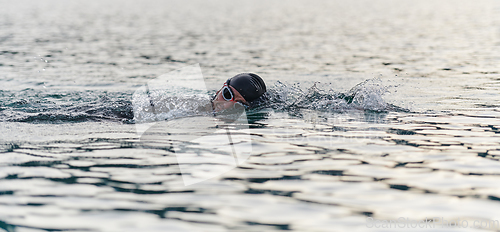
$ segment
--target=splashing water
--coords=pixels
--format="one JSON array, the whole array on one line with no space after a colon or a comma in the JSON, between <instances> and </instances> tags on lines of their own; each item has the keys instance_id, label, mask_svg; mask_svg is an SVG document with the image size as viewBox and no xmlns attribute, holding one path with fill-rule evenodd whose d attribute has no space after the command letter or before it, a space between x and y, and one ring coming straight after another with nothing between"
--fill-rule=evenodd
<instances>
[{"instance_id":1,"label":"splashing water","mask_svg":"<svg viewBox=\"0 0 500 232\"><path fill-rule=\"evenodd\" d=\"M354 96L353 101L354 104L360 106L362 109L376 111L387 111L391 107L383 98L384 94L388 92L389 86L384 86L379 78L373 78L365 81L356 85L350 90L348 95Z\"/></svg>"},{"instance_id":2,"label":"splashing water","mask_svg":"<svg viewBox=\"0 0 500 232\"><path fill-rule=\"evenodd\" d=\"M0 96L0 115L2 115L2 121L21 122L54 123L93 121L120 121L128 123L166 120L174 118L198 115L210 115L207 105L210 100L210 96L201 94L184 95L165 93L151 92L149 97L140 97L132 101L130 93L119 93L102 91L66 92L35 91L31 89L15 93L3 91ZM350 110L367 110L379 112L390 111L406 111L408 110L387 103L382 96L393 86L384 86L379 78L372 78L358 84L345 93L337 92L331 89L325 90L318 87L321 83L317 82L307 89L302 88L300 83L288 85L279 81L272 86L260 101L254 104L254 109L250 112L256 112L264 108L268 108L279 111L295 113L303 109L327 112L342 112ZM153 108L151 100L153 98Z\"/></svg>"},{"instance_id":3,"label":"splashing water","mask_svg":"<svg viewBox=\"0 0 500 232\"><path fill-rule=\"evenodd\" d=\"M211 114L210 105L210 100L208 96L200 94L179 96L174 94L173 96L157 91L152 91L148 94L136 94L133 98L134 121L137 123L153 122L197 115L203 115L207 116Z\"/></svg>"},{"instance_id":4,"label":"splashing water","mask_svg":"<svg viewBox=\"0 0 500 232\"><path fill-rule=\"evenodd\" d=\"M52 91L27 89L19 92L7 91L0 92L0 121L41 123L56 123L73 122L96 121L119 121L127 123L131 121L133 117L131 104L128 98L129 94L125 93L100 91Z\"/></svg>"},{"instance_id":5,"label":"splashing water","mask_svg":"<svg viewBox=\"0 0 500 232\"><path fill-rule=\"evenodd\" d=\"M389 90L392 86L385 86L379 78L373 78L364 81L358 84L345 93L337 92L332 89L326 90L320 89L318 86L321 82L316 82L310 87L305 90L301 89L300 84L295 84L290 86L278 81L268 92L266 97L269 102L268 106L274 109L284 111L303 109L324 111L333 112L341 112L349 110L367 110L379 112L390 111L407 111L407 110L393 105L386 102L383 97Z\"/></svg>"}]
</instances>

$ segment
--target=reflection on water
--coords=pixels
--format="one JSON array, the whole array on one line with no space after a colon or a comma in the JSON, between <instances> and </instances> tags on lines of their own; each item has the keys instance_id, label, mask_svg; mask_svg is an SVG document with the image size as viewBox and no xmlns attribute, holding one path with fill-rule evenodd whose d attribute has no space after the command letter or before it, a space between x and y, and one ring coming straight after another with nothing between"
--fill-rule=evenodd
<instances>
[{"instance_id":1,"label":"reflection on water","mask_svg":"<svg viewBox=\"0 0 500 232\"><path fill-rule=\"evenodd\" d=\"M434 231L471 231L498 230L494 223L500 221L500 111L498 107L500 80L498 67L500 43L498 28L500 4L495 1L427 1L409 2L381 1L263 2L199 2L189 5L179 1L135 3L110 1L94 2L40 2L3 4L0 10L0 132L0 230L22 232L57 231L334 231L388 231L370 225L368 220L425 220L468 221L468 228L458 228L449 223L433 224ZM221 134L212 128L202 141L184 142L181 134L192 136L197 134L179 130L173 141L161 126L153 127L149 139L138 139L131 103L133 91L164 72L200 62L209 90L214 91L231 75L247 71L259 73L272 88L271 104L248 113L249 129L244 130L251 139L252 155L237 167L200 183L185 185L183 175L199 177L233 164L214 159L230 152L209 148L218 144L244 144L249 139L221 140ZM178 162L178 154L202 161L197 167L183 172ZM204 136L208 132L193 121L182 120Z\"/></svg>"},{"instance_id":2,"label":"reflection on water","mask_svg":"<svg viewBox=\"0 0 500 232\"><path fill-rule=\"evenodd\" d=\"M259 121L264 127L251 129L253 155L238 167L206 181L192 185L184 185L175 152L168 149L168 144L159 140L138 141L133 125L109 123L104 127L98 123L84 123L54 126L54 131L47 132L44 125L31 125L16 123L2 123L2 131L14 131L29 142L18 142L19 138L4 136L3 141L12 141L2 147L0 181L2 219L11 225L50 229L128 230L132 226L146 230L212 231L247 229L271 230L282 229L329 231L333 227L347 229L354 226L363 229L366 215L384 219L435 217L492 220L498 217L500 190L498 186L500 170L498 159L500 155L500 116L479 116L470 113L459 115L439 114L375 113L351 112L329 116L311 114L303 118L291 118L281 113L271 113L268 118ZM188 175L200 175L226 163L212 162L217 153L205 151L193 159L207 161ZM85 136L75 131L90 130L94 133ZM194 143L185 149L199 149Z\"/></svg>"}]
</instances>

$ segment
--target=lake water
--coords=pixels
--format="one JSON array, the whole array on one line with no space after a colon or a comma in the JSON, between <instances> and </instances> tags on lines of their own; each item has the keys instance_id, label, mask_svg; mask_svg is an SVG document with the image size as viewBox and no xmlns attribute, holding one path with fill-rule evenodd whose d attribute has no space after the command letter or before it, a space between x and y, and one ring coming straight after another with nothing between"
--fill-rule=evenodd
<instances>
[{"instance_id":1,"label":"lake water","mask_svg":"<svg viewBox=\"0 0 500 232\"><path fill-rule=\"evenodd\" d=\"M2 2L0 12L0 230L11 232L72 231L353 231L499 231L500 216L500 1L223 1L107 1L26 1ZM254 72L262 76L271 92L281 99L266 107L247 112L248 121L243 129L231 127L231 133L244 134L238 141L224 142L225 134L209 130L207 124L220 122L206 117L157 120L150 131L153 137L139 137L133 102L134 91L163 74L199 63L208 92L214 93L226 79L242 72ZM251 154L236 167L214 161L218 155L227 154L218 149L251 142ZM167 135L177 140L173 148L164 129L184 124L206 140L181 140L192 132L182 130ZM186 185L184 177L209 175L221 167L229 169L206 180ZM360 97L350 104L330 100L336 94L354 92ZM180 157L193 157L199 168L185 171L178 162Z\"/></svg>"}]
</instances>

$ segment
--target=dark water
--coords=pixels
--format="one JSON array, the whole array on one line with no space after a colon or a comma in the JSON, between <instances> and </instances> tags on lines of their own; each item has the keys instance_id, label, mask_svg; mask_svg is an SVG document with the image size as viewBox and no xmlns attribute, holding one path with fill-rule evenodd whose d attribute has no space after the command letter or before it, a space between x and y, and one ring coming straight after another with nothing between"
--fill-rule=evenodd
<instances>
[{"instance_id":1,"label":"dark water","mask_svg":"<svg viewBox=\"0 0 500 232\"><path fill-rule=\"evenodd\" d=\"M84 2L42 1L2 2L0 11L0 230L24 232L53 231L383 231L391 230L470 231L499 230L500 213L500 105L500 5L498 1L384 1L250 1L180 2L88 1ZM201 140L182 141L191 131L173 132L175 149L162 129L183 123L202 135L208 135L207 127L196 118L156 122L147 140L137 134L140 123L134 116L133 95L136 90L163 74L199 62L208 91L214 93L226 79L240 72L255 72L263 77L269 88L270 104L247 112L246 129L230 128L234 141L226 141L225 132L212 134ZM216 159L229 153L224 148L251 143L251 154L235 168L202 182L186 186L183 178L209 175L219 168L231 166ZM402 224L388 228L369 220L397 220L402 217L409 221L433 218L434 223L425 228ZM178 157L194 157L201 162L198 169L183 170ZM349 104L340 94L355 96ZM460 220L460 228L450 222ZM179 89L171 95L184 93Z\"/></svg>"}]
</instances>

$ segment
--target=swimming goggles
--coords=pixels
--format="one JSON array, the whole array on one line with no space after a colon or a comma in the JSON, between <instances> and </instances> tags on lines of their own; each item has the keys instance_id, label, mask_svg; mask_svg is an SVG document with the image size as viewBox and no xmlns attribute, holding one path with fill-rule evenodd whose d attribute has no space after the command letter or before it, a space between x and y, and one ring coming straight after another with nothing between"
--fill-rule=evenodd
<instances>
[{"instance_id":1,"label":"swimming goggles","mask_svg":"<svg viewBox=\"0 0 500 232\"><path fill-rule=\"evenodd\" d=\"M227 84L228 83L224 83L224 85L222 89L222 95L224 99L224 100L229 101L233 101L234 103L234 95L232 91Z\"/></svg>"},{"instance_id":2,"label":"swimming goggles","mask_svg":"<svg viewBox=\"0 0 500 232\"><path fill-rule=\"evenodd\" d=\"M239 101L235 101L234 99L234 95L231 89L226 82L223 87L222 90L222 98L223 96L224 100L229 101L235 102L235 103L240 105L246 108L250 107L244 103Z\"/></svg>"}]
</instances>

